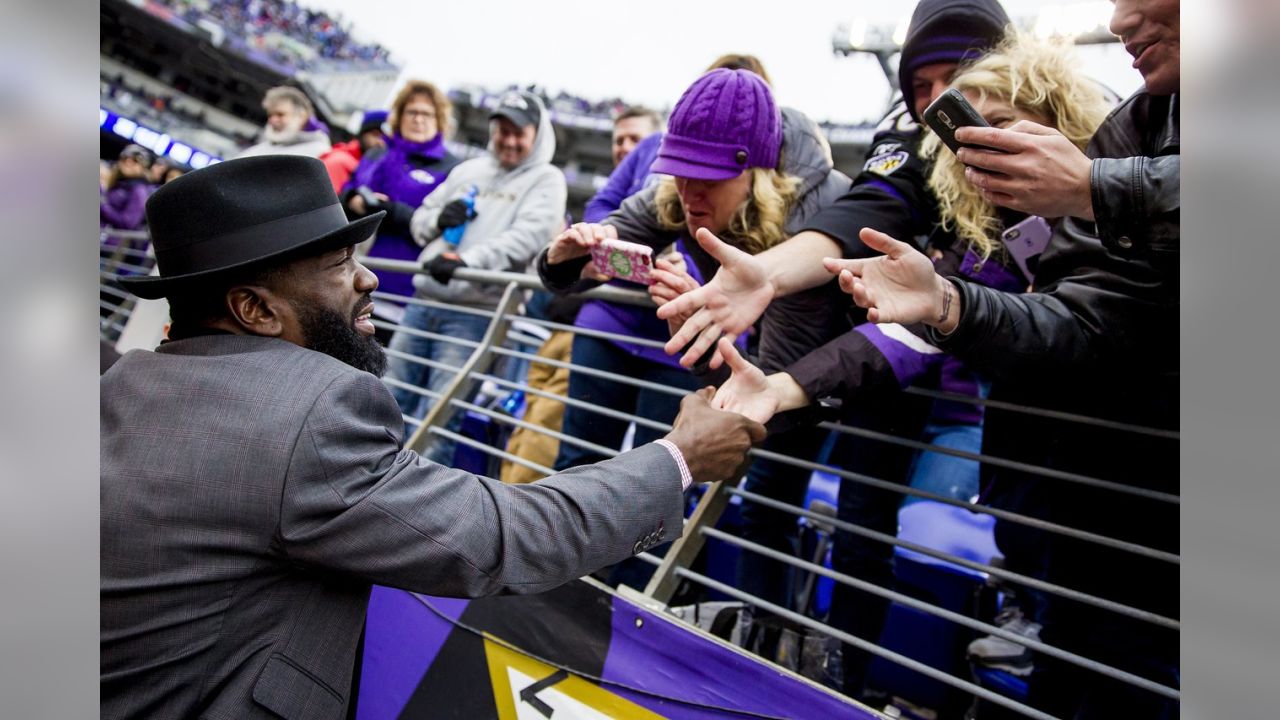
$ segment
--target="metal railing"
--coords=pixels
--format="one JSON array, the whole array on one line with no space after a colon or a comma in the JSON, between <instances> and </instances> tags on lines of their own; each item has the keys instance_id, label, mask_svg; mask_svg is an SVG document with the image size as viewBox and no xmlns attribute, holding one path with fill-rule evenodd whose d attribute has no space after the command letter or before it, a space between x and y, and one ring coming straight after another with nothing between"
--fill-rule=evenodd
<instances>
[{"instance_id":1,"label":"metal railing","mask_svg":"<svg viewBox=\"0 0 1280 720\"><path fill-rule=\"evenodd\" d=\"M803 576L821 577L977 633L986 634L1020 645L1040 655L1175 701L1181 699L1179 690L1098 660L1005 629L981 619L736 536L715 526L733 499L750 502L870 541L926 556L976 574L1025 587L1170 632L1180 631L1180 620L988 562L981 562L746 490L733 483L715 483L707 487L687 521L683 533L661 558L645 552L637 557L657 568L643 594L664 605L671 601L681 581L697 584L909 669L956 690L1032 718L1053 717L1025 703L835 627L801 611L775 604L691 568L709 539L790 567ZM446 428L453 412L470 412L501 425L537 433L609 458L622 451L534 424L471 400L470 388L486 383L493 388L559 401L571 407L659 431L669 430L671 426L624 410L528 386L521 377L504 377L492 368L502 359L547 365L629 386L681 397L687 391L509 347L510 338L533 342L511 331L514 320L551 330L657 348L663 342L524 317L518 312L524 289L543 289L537 276L462 268L454 276L463 281L503 285L502 295L493 309L460 307L428 300L375 293L377 300L421 305L475 315L489 320L483 336L478 342L376 320L377 327L465 347L470 355L460 367L388 349L388 355L448 374L449 382L440 393L387 377L387 385L432 399L434 404L422 419L403 416L411 433L405 446L422 452L434 438L450 441L547 476L553 469ZM878 490L936 502L1043 532L1177 567L1181 559L1176 553L1015 512L912 487L899 479L871 477L811 458L796 458L756 447L750 453L755 460L768 460L808 472L822 472ZM834 422L823 422L821 431L914 451L930 451L1011 470L1068 488L1081 487L1164 506L1180 504L1177 495L1027 462L930 444L921 440ZM959 401L1065 423L1139 435L1171 444L1169 452L1177 452L1178 432L918 387L904 391L925 399ZM583 295L638 306L653 307L647 294L604 285ZM114 290L104 283L102 308L120 311L113 321L128 320L127 296ZM366 258L363 263L376 270L421 273L418 263ZM133 270L124 254L112 260L116 269ZM122 300L114 306L106 295Z\"/></svg>"}]
</instances>

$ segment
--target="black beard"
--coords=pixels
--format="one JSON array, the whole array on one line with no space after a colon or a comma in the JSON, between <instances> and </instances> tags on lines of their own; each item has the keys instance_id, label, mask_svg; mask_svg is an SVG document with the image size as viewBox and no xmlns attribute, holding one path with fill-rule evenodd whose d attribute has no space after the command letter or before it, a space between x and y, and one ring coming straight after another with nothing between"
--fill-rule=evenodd
<instances>
[{"instance_id":1,"label":"black beard","mask_svg":"<svg viewBox=\"0 0 1280 720\"><path fill-rule=\"evenodd\" d=\"M353 328L354 319L368 303L367 299L360 302L350 318L344 318L336 312L327 308L307 305L297 308L307 348L330 356L355 368L381 377L386 369L387 359L382 347L373 336L364 336Z\"/></svg>"}]
</instances>

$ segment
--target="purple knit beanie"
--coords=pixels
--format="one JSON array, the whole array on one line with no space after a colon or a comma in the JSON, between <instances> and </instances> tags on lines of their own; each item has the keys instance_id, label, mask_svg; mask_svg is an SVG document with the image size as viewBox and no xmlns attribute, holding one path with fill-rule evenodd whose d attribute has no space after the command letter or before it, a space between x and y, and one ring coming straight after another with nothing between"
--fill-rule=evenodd
<instances>
[{"instance_id":1,"label":"purple knit beanie","mask_svg":"<svg viewBox=\"0 0 1280 720\"><path fill-rule=\"evenodd\" d=\"M775 168L778 163L782 140L781 116L767 85L759 76L749 71L720 68L705 73L688 88L677 103L668 121L668 130L661 142L652 172L685 178L711 181L732 179L750 167Z\"/></svg>"}]
</instances>

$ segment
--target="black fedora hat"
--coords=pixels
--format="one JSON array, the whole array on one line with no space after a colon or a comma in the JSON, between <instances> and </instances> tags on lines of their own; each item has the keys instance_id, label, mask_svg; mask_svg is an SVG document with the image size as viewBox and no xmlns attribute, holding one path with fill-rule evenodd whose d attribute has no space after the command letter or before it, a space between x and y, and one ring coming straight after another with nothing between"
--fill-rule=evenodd
<instances>
[{"instance_id":1,"label":"black fedora hat","mask_svg":"<svg viewBox=\"0 0 1280 720\"><path fill-rule=\"evenodd\" d=\"M303 156L269 155L232 160L191 172L157 189L146 203L146 214L160 275L117 277L121 286L142 298L154 299L170 295L195 281L207 280L297 251L321 252L359 243L375 233L385 212L381 211L349 223L322 162Z\"/></svg>"}]
</instances>

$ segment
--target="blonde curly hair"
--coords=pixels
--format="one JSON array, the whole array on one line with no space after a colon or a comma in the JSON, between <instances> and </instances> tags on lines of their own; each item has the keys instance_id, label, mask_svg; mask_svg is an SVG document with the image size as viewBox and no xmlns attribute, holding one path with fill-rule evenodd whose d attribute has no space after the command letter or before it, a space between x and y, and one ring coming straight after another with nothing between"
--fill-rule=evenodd
<instances>
[{"instance_id":1,"label":"blonde curly hair","mask_svg":"<svg viewBox=\"0 0 1280 720\"><path fill-rule=\"evenodd\" d=\"M1069 43L1057 40L1042 40L1022 32L1011 32L996 48L973 63L962 67L950 87L976 94L983 100L993 97L1006 101L1016 109L1042 116L1082 151L1111 109L1101 87L1078 70L1078 62ZM995 207L964 176L964 167L951 152L939 152L941 141L931 132L922 143L921 153L924 158L936 158L928 179L928 186L939 202L942 227L968 243L984 260L1003 247L995 237L1003 229Z\"/></svg>"},{"instance_id":2,"label":"blonde curly hair","mask_svg":"<svg viewBox=\"0 0 1280 720\"><path fill-rule=\"evenodd\" d=\"M751 176L751 187L749 196L735 211L721 239L752 255L759 253L787 239L785 223L798 195L801 181L777 170L756 167L747 169ZM666 177L661 180L656 193L655 202L659 224L667 231L686 230L686 218L673 177Z\"/></svg>"}]
</instances>

